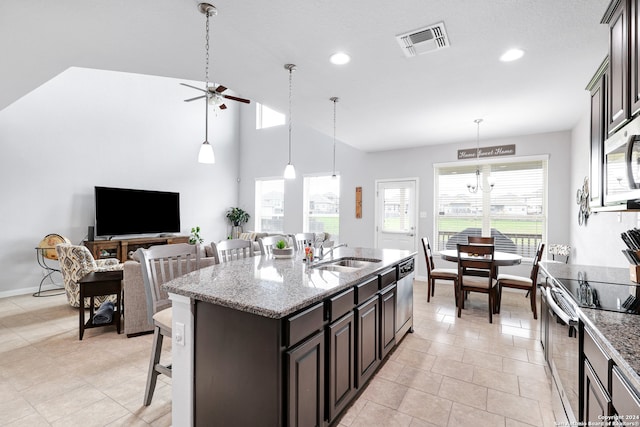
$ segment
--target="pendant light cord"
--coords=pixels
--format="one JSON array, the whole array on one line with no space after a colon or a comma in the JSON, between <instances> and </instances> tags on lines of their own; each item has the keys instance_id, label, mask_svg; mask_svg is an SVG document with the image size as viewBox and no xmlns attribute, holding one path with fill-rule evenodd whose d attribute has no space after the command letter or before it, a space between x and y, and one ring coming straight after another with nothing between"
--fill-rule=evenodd
<instances>
[{"instance_id":1,"label":"pendant light cord","mask_svg":"<svg viewBox=\"0 0 640 427\"><path fill-rule=\"evenodd\" d=\"M336 177L336 107L337 101L340 99L337 97L333 97L329 99L333 102L334 106L333 111L333 172L332 176Z\"/></svg>"},{"instance_id":2,"label":"pendant light cord","mask_svg":"<svg viewBox=\"0 0 640 427\"><path fill-rule=\"evenodd\" d=\"M291 144L292 122L292 78L293 66L290 66L289 69L289 124L288 129L289 155L288 164L291 164L291 155L292 149Z\"/></svg>"},{"instance_id":3,"label":"pendant light cord","mask_svg":"<svg viewBox=\"0 0 640 427\"><path fill-rule=\"evenodd\" d=\"M209 30L210 12L206 10L206 31L205 50L206 54L205 73L205 129L205 142L209 141L208 140L208 114L209 92L209 86L208 88L209 80Z\"/></svg>"}]
</instances>

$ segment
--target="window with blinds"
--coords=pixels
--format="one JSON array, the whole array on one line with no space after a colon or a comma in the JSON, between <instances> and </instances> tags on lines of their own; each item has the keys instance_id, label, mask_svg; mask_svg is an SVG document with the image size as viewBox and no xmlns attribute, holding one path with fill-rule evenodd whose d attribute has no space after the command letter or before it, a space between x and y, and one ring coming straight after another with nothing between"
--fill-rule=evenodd
<instances>
[{"instance_id":1,"label":"window with blinds","mask_svg":"<svg viewBox=\"0 0 640 427\"><path fill-rule=\"evenodd\" d=\"M264 179L255 181L255 230L258 232L283 232L284 204L284 179Z\"/></svg>"},{"instance_id":2,"label":"window with blinds","mask_svg":"<svg viewBox=\"0 0 640 427\"><path fill-rule=\"evenodd\" d=\"M339 242L340 180L340 176L332 177L330 174L325 176L308 176L304 177L303 209L303 226L304 232L323 232L330 233L330 239L335 242Z\"/></svg>"},{"instance_id":3,"label":"window with blinds","mask_svg":"<svg viewBox=\"0 0 640 427\"><path fill-rule=\"evenodd\" d=\"M466 243L468 235L493 236L497 251L516 253L526 258L533 258L539 242L545 240L546 228L547 159L522 160L521 161L486 163L479 165L449 165L435 166L435 199L436 215L435 226L436 246L438 250L455 249L457 243ZM469 192L469 186L478 188L476 193ZM491 190L490 182L495 183ZM480 172L476 178L476 170Z\"/></svg>"}]
</instances>

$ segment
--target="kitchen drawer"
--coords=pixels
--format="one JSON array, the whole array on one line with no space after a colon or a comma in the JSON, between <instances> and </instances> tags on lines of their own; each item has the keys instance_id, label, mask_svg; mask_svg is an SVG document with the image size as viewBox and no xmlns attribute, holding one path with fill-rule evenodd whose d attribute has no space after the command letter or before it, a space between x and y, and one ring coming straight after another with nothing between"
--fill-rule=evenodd
<instances>
[{"instance_id":1,"label":"kitchen drawer","mask_svg":"<svg viewBox=\"0 0 640 427\"><path fill-rule=\"evenodd\" d=\"M393 267L393 268L384 272L380 274L380 284L379 282L380 289L384 289L387 286L397 281L397 267Z\"/></svg>"},{"instance_id":2,"label":"kitchen drawer","mask_svg":"<svg viewBox=\"0 0 640 427\"><path fill-rule=\"evenodd\" d=\"M285 344L287 347L291 347L310 335L323 327L324 317L324 307L322 302L286 319L285 324Z\"/></svg>"},{"instance_id":3,"label":"kitchen drawer","mask_svg":"<svg viewBox=\"0 0 640 427\"><path fill-rule=\"evenodd\" d=\"M350 289L335 296L330 298L328 302L329 317L329 321L332 322L338 319L348 312L353 310L354 306L354 302L355 294L354 288L350 288Z\"/></svg>"},{"instance_id":4,"label":"kitchen drawer","mask_svg":"<svg viewBox=\"0 0 640 427\"><path fill-rule=\"evenodd\" d=\"M377 276L357 285L356 286L356 306L364 302L377 293L378 289L378 278Z\"/></svg>"},{"instance_id":5,"label":"kitchen drawer","mask_svg":"<svg viewBox=\"0 0 640 427\"><path fill-rule=\"evenodd\" d=\"M595 340L588 328L584 327L584 355L589 361L594 371L605 388L608 388L609 380L609 366L611 359L607 354Z\"/></svg>"},{"instance_id":6,"label":"kitchen drawer","mask_svg":"<svg viewBox=\"0 0 640 427\"><path fill-rule=\"evenodd\" d=\"M621 422L626 422L630 425L635 425L639 420L636 418L624 418L626 415L627 417L640 415L640 397L627 382L619 368L615 365L612 370L612 384L611 397L612 403L618 415L622 417Z\"/></svg>"}]
</instances>

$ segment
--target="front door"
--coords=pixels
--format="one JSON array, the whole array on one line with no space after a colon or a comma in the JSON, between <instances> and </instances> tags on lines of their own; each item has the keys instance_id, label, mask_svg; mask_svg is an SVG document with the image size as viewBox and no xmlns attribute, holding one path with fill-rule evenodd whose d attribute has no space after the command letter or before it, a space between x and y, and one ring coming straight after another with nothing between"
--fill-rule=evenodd
<instances>
[{"instance_id":1,"label":"front door","mask_svg":"<svg viewBox=\"0 0 640 427\"><path fill-rule=\"evenodd\" d=\"M399 249L415 251L417 246L416 218L417 202L417 178L394 181L377 181L376 186L376 248L389 249Z\"/></svg>"}]
</instances>

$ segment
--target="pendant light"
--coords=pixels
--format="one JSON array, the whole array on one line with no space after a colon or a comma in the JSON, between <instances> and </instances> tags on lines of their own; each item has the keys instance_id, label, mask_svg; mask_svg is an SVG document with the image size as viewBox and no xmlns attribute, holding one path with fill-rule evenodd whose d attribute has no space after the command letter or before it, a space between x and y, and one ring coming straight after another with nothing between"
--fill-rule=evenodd
<instances>
[{"instance_id":1,"label":"pendant light","mask_svg":"<svg viewBox=\"0 0 640 427\"><path fill-rule=\"evenodd\" d=\"M332 174L332 178L337 178L336 171L336 104L339 100L339 98L337 97L331 97L330 99L333 103L333 161Z\"/></svg>"},{"instance_id":2,"label":"pendant light","mask_svg":"<svg viewBox=\"0 0 640 427\"><path fill-rule=\"evenodd\" d=\"M487 193L492 191L494 187L494 181L490 176L488 179L489 189L487 190L482 187L480 180L480 174L479 165L478 165L475 172L476 180L475 186L473 183L467 183L467 188L470 193L477 193L478 189L482 191ZM480 156L479 141L479 133L480 125L483 119L475 119L474 121L477 125L477 140L476 157L479 161Z\"/></svg>"},{"instance_id":3,"label":"pendant light","mask_svg":"<svg viewBox=\"0 0 640 427\"><path fill-rule=\"evenodd\" d=\"M284 173L284 179L296 179L296 174L295 169L291 161L292 139L291 141L292 123L291 109L292 91L292 74L296 67L294 64L285 64L283 67L289 71L289 114L288 137L288 163L285 168Z\"/></svg>"},{"instance_id":4,"label":"pendant light","mask_svg":"<svg viewBox=\"0 0 640 427\"><path fill-rule=\"evenodd\" d=\"M212 5L208 3L200 3L198 6L200 12L206 15L206 27L205 50L205 55L206 59L205 64L205 114L205 140L201 145L198 157L198 162L208 164L215 164L215 158L213 148L208 139L208 108L211 95L209 91L209 24L210 16L215 16L217 12L216 8Z\"/></svg>"}]
</instances>

